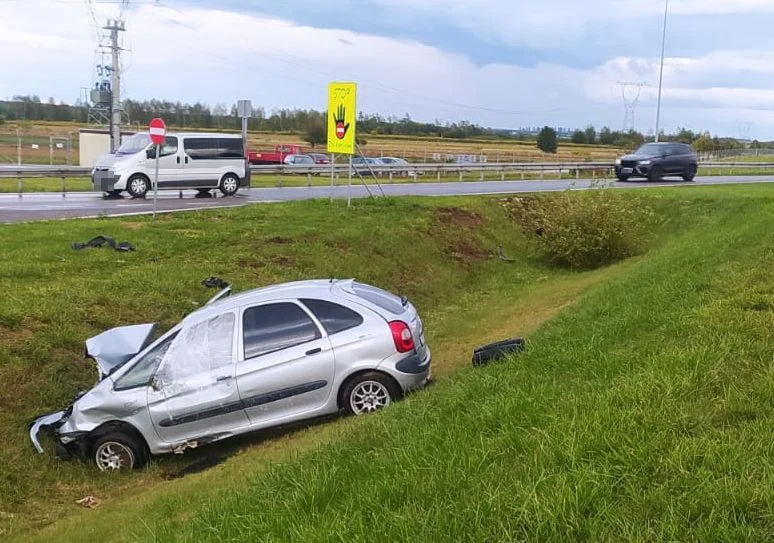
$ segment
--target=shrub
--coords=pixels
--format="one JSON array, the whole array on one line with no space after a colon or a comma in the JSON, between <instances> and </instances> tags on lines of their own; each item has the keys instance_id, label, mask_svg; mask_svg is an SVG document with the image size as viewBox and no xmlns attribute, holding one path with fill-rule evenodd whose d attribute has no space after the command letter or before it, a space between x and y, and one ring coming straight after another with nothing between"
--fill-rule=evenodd
<instances>
[{"instance_id":1,"label":"shrub","mask_svg":"<svg viewBox=\"0 0 774 543\"><path fill-rule=\"evenodd\" d=\"M538 133L537 144L538 148L545 153L556 153L558 147L557 134L553 128L546 126Z\"/></svg>"},{"instance_id":2,"label":"shrub","mask_svg":"<svg viewBox=\"0 0 774 543\"><path fill-rule=\"evenodd\" d=\"M618 261L641 253L646 247L654 221L655 213L640 197L606 188L581 192L567 191L534 197L514 197L503 201L510 214L520 225L526 234L536 242L547 259L555 265L577 269L591 269Z\"/></svg>"}]
</instances>

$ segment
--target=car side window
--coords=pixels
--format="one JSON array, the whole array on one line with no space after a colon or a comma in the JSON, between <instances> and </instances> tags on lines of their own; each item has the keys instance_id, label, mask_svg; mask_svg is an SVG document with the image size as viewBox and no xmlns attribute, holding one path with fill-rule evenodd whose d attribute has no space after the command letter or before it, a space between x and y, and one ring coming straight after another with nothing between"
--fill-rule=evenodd
<instances>
[{"instance_id":1,"label":"car side window","mask_svg":"<svg viewBox=\"0 0 774 543\"><path fill-rule=\"evenodd\" d=\"M358 313L350 309L339 304L327 301L315 299L302 299L301 301L315 316L320 322L328 335L331 335L354 328L361 325L364 321L363 317Z\"/></svg>"},{"instance_id":2,"label":"car side window","mask_svg":"<svg viewBox=\"0 0 774 543\"><path fill-rule=\"evenodd\" d=\"M243 313L243 333L244 355L245 359L253 358L299 345L322 338L321 333L317 326L309 316L299 305L289 302L281 302L248 308Z\"/></svg>"},{"instance_id":3,"label":"car side window","mask_svg":"<svg viewBox=\"0 0 774 543\"><path fill-rule=\"evenodd\" d=\"M146 353L132 368L114 382L114 390L126 390L142 386L147 386L156 370L168 351L171 344L178 334L177 331Z\"/></svg>"}]
</instances>

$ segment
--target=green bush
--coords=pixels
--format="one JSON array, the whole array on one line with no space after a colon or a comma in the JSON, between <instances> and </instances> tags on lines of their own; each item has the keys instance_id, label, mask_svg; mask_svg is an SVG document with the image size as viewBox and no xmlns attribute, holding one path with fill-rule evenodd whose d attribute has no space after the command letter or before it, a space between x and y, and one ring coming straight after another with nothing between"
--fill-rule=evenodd
<instances>
[{"instance_id":1,"label":"green bush","mask_svg":"<svg viewBox=\"0 0 774 543\"><path fill-rule=\"evenodd\" d=\"M534 197L516 197L503 200L504 205L529 237L533 238L547 259L555 265L577 269L591 269L618 261L641 253L646 247L655 218L655 213L640 197L606 188L581 192L567 191Z\"/></svg>"}]
</instances>

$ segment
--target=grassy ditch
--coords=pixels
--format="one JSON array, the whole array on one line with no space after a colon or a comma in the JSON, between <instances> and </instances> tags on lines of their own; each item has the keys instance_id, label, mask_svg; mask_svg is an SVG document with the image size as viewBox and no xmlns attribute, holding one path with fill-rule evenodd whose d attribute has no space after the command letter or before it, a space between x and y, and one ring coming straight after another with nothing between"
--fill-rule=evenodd
<instances>
[{"instance_id":1,"label":"grassy ditch","mask_svg":"<svg viewBox=\"0 0 774 543\"><path fill-rule=\"evenodd\" d=\"M101 220L64 223L54 233L40 224L5 227L0 247L14 258L0 265L0 280L14 298L0 303L3 331L0 383L14 383L9 401L0 405L2 499L6 532L25 538L74 541L283 540L307 541L380 539L402 541L494 540L766 540L772 536L771 392L772 280L774 207L768 188L692 188L651 192L650 204L663 218L650 251L638 259L592 272L564 272L547 266L509 218L498 199L365 202L350 212L318 201L165 217L156 223ZM77 360L83 336L141 316L169 324L206 296L191 286L210 273L231 278L238 287L309 275L352 275L409 294L425 316L442 378L436 385L377 415L244 440L225 446L223 464L199 474L174 478L189 457L159 459L145 473L99 476L86 466L32 456L20 426L37 410L59 407L77 388L89 385L92 371ZM474 370L468 367L470 345L516 333L530 334L529 350L516 360ZM98 232L131 239L141 249L135 254L67 252L66 244ZM102 499L97 510L79 510L72 502L88 493ZM499 244L516 261L508 264L490 256Z\"/></svg>"}]
</instances>

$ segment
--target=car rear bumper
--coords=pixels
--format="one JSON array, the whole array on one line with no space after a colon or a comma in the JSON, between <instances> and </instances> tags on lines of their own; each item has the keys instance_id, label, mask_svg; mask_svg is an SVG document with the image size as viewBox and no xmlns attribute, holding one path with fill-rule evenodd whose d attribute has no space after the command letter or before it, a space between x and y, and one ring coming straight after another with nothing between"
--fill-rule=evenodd
<instances>
[{"instance_id":1,"label":"car rear bumper","mask_svg":"<svg viewBox=\"0 0 774 543\"><path fill-rule=\"evenodd\" d=\"M404 357L393 364L390 364L389 373L397 380L404 392L406 392L424 387L431 380L431 362L432 358L430 350L428 348L423 359L416 353L412 353Z\"/></svg>"}]
</instances>

